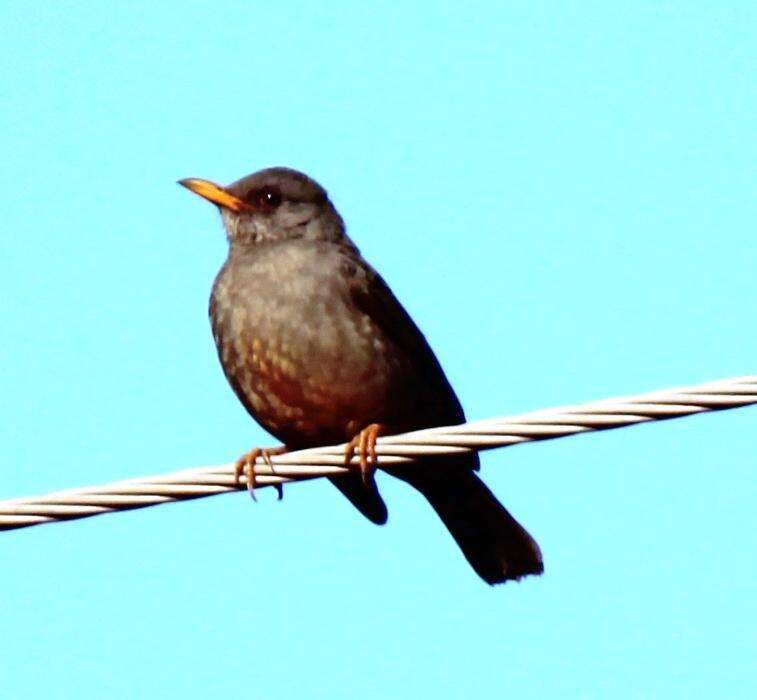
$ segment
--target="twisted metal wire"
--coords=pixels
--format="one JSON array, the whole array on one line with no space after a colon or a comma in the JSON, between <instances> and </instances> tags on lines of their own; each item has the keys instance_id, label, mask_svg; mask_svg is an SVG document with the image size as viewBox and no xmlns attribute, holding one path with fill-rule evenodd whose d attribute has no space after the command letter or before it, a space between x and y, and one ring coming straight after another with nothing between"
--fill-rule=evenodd
<instances>
[{"instance_id":1,"label":"twisted metal wire","mask_svg":"<svg viewBox=\"0 0 757 700\"><path fill-rule=\"evenodd\" d=\"M379 438L376 447L380 465L411 464L419 457L454 454L562 437L753 404L757 403L757 374L702 384L537 411L510 417L497 418ZM0 501L0 529L7 530L236 491L247 487L245 478L235 481L233 463L184 470L162 475L130 479L109 484L61 491L41 496ZM255 465L255 487L276 486L293 481L343 473L351 469L344 464L344 445L303 450L272 457L272 467L260 462Z\"/></svg>"}]
</instances>

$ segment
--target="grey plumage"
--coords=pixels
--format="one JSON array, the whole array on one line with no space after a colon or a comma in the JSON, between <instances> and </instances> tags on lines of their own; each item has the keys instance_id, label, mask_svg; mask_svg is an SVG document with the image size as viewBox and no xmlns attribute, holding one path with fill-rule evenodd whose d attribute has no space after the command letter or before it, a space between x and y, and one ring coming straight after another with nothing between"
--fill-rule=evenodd
<instances>
[{"instance_id":1,"label":"grey plumage","mask_svg":"<svg viewBox=\"0 0 757 700\"><path fill-rule=\"evenodd\" d=\"M465 421L462 407L426 339L383 280L363 258L346 233L341 218L321 186L300 172L279 168L260 171L216 192L202 181L184 181L187 186L220 205L229 241L229 257L217 277L211 294L210 317L221 364L232 387L250 414L267 430L292 449L348 441L369 424L381 424L388 434ZM387 468L388 472L419 489L439 515L476 571L491 584L543 571L539 546L502 506L474 473L478 466L477 455L449 458L425 467ZM386 508L372 480L365 485L358 474L332 480L372 522L386 522Z\"/></svg>"}]
</instances>

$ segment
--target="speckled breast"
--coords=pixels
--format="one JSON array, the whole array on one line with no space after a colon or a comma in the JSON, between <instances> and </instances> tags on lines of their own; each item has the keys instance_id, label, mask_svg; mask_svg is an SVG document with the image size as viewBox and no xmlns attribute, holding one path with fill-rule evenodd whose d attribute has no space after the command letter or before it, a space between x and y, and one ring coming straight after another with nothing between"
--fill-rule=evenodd
<instances>
[{"instance_id":1,"label":"speckled breast","mask_svg":"<svg viewBox=\"0 0 757 700\"><path fill-rule=\"evenodd\" d=\"M397 368L393 364L391 346L368 316L352 306L343 280L339 276L338 261L332 259L324 248L290 243L271 246L254 254L236 256L232 253L216 279L211 297L210 318L220 361L231 386L250 414L265 428L288 446L305 446L347 440L365 425L381 421Z\"/></svg>"}]
</instances>

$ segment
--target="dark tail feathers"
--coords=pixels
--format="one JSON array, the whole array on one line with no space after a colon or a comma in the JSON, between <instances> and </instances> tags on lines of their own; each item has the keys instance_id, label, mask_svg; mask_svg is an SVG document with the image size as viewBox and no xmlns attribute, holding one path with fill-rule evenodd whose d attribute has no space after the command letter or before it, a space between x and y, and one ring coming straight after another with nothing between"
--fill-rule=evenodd
<instances>
[{"instance_id":1,"label":"dark tail feathers","mask_svg":"<svg viewBox=\"0 0 757 700\"><path fill-rule=\"evenodd\" d=\"M530 575L537 575L543 573L543 561L539 546L529 534L510 514L473 471L436 469L433 473L416 471L417 475L410 475L409 470L402 476L423 494L437 513L478 575L489 584L496 584Z\"/></svg>"}]
</instances>

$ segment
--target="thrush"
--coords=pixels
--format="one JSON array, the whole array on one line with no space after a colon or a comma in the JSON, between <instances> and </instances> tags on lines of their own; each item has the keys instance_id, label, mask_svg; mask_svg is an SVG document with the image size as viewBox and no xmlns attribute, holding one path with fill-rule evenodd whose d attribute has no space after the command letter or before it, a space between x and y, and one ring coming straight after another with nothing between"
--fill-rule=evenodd
<instances>
[{"instance_id":1,"label":"thrush","mask_svg":"<svg viewBox=\"0 0 757 700\"><path fill-rule=\"evenodd\" d=\"M264 169L224 187L205 180L187 179L179 183L219 207L229 244L228 256L214 281L208 312L221 366L233 390L250 415L289 450L348 442L347 462L354 448L359 452L361 469L330 480L372 523L385 524L388 513L372 475L376 436L460 423L466 419L460 403L427 340L379 274L369 265L347 234L343 220L322 187L307 175L285 167ZM425 462L416 466L382 466L383 470L416 488L435 510L474 570L490 585L544 571L539 546L478 477L479 457L473 453ZM254 450L241 459L238 466L248 465L266 451Z\"/></svg>"}]
</instances>

